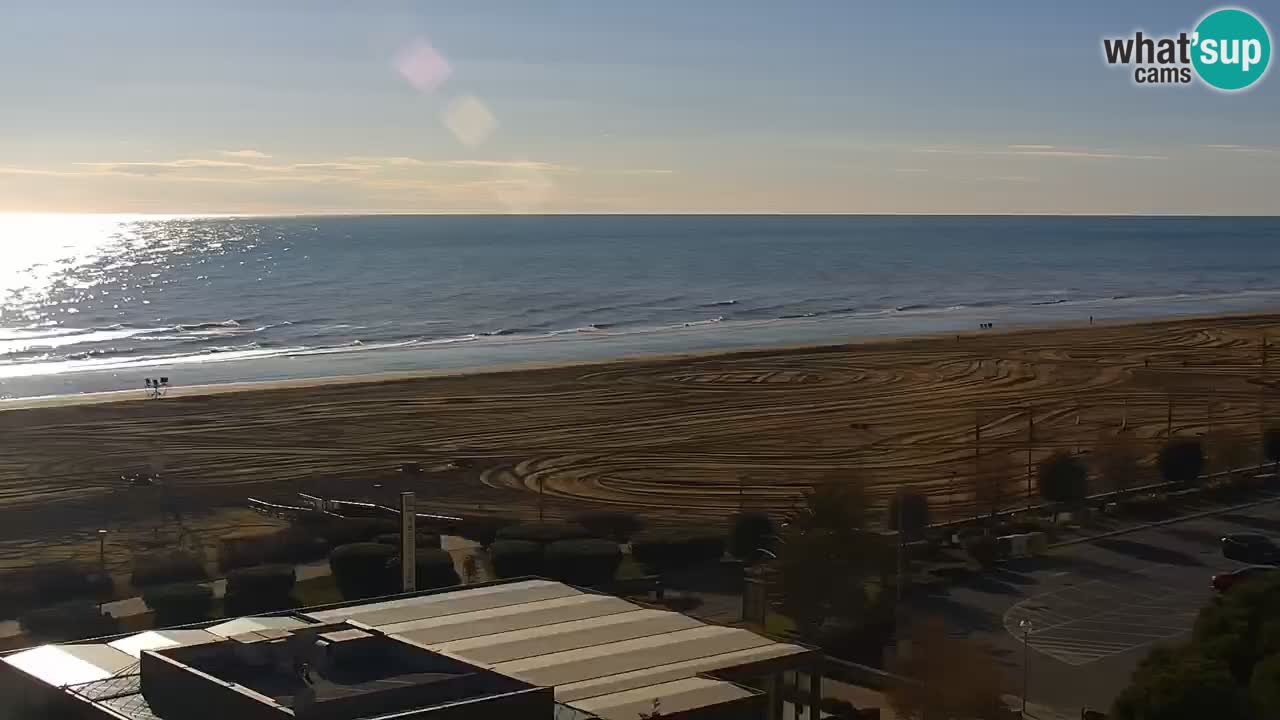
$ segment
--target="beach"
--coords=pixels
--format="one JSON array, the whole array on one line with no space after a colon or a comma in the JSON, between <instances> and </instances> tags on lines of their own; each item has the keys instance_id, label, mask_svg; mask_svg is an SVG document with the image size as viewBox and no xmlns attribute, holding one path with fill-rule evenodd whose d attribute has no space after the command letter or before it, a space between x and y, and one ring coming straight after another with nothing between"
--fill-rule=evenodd
<instances>
[{"instance_id":1,"label":"beach","mask_svg":"<svg viewBox=\"0 0 1280 720\"><path fill-rule=\"evenodd\" d=\"M246 497L296 502L296 493L391 502L401 489L417 492L420 511L471 514L557 517L604 506L638 512L660 523L708 521L745 508L784 513L817 481L860 479L880 506L901 486L929 494L935 520L972 514L976 453L1006 466L1008 506L1025 503L1027 467L1055 450L1085 451L1122 432L1150 454L1168 437L1230 432L1256 443L1277 379L1267 362L1262 340L1280 330L1280 315L1250 315L921 337L807 347L517 368L491 372L339 378L187 389L153 401L142 391L0 403L0 568L98 553L96 529L109 529L111 564L127 563L128 551L190 534L214 545L218 536L255 524L275 524L246 510ZM155 487L136 487L121 476L141 471L161 478ZM402 463L419 463L422 473L401 473Z\"/></svg>"}]
</instances>

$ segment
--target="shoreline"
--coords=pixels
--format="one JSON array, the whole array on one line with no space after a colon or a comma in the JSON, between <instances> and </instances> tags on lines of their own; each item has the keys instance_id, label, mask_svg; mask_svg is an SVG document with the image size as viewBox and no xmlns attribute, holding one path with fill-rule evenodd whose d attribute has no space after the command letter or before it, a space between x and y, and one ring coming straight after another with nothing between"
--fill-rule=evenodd
<instances>
[{"instance_id":1,"label":"shoreline","mask_svg":"<svg viewBox=\"0 0 1280 720\"><path fill-rule=\"evenodd\" d=\"M936 341L957 337L963 340L1017 337L1034 334L1093 328L1108 329L1225 321L1280 319L1280 309L1270 311L1174 316L1141 320L1082 321L1070 320L1040 324L1012 323L999 329L955 332L940 331L901 335L864 335L847 337L828 343L806 343L629 355L605 359L586 359L578 361L536 361L435 369L345 374L284 379L213 383L171 387L163 399L190 398L338 386L372 386L439 379L511 374L579 368L606 368L610 365L660 363L739 358L771 353L832 352L842 349L871 350L881 346ZM143 389L0 398L0 413L44 408L151 401Z\"/></svg>"}]
</instances>

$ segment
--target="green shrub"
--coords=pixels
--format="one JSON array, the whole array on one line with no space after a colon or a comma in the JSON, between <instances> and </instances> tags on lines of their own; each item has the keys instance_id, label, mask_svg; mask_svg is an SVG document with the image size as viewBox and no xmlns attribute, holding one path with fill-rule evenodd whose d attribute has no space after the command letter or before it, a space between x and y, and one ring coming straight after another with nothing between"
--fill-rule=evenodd
<instances>
[{"instance_id":1,"label":"green shrub","mask_svg":"<svg viewBox=\"0 0 1280 720\"><path fill-rule=\"evenodd\" d=\"M34 594L36 601L45 604L54 604L76 599L89 599L97 601L106 601L112 597L114 588L112 579L109 575L75 561L65 561L34 566L29 572L27 581Z\"/></svg>"},{"instance_id":2,"label":"green shrub","mask_svg":"<svg viewBox=\"0 0 1280 720\"><path fill-rule=\"evenodd\" d=\"M448 552L439 549L419 547L415 549L416 587L422 589L448 587L460 584L461 580L455 568L452 557ZM401 571L400 558L396 557L393 563L395 576L399 580Z\"/></svg>"},{"instance_id":3,"label":"green shrub","mask_svg":"<svg viewBox=\"0 0 1280 720\"><path fill-rule=\"evenodd\" d=\"M1198 481L1204 468L1205 458L1201 442L1193 439L1175 439L1168 442L1160 451L1158 457L1158 467L1163 478L1169 483L1192 484Z\"/></svg>"},{"instance_id":4,"label":"green shrub","mask_svg":"<svg viewBox=\"0 0 1280 720\"><path fill-rule=\"evenodd\" d=\"M992 535L982 535L968 539L964 544L965 553L981 566L985 568L994 566L998 559L998 540Z\"/></svg>"},{"instance_id":5,"label":"green shrub","mask_svg":"<svg viewBox=\"0 0 1280 720\"><path fill-rule=\"evenodd\" d=\"M543 571L543 546L538 543L522 540L500 540L493 543L489 548L492 566L497 577L504 579L532 575L541 575Z\"/></svg>"},{"instance_id":6,"label":"green shrub","mask_svg":"<svg viewBox=\"0 0 1280 720\"><path fill-rule=\"evenodd\" d=\"M1041 462L1038 468L1038 484L1041 497L1049 503L1077 504L1084 501L1088 494L1088 468L1081 459L1064 451L1057 451Z\"/></svg>"},{"instance_id":7,"label":"green shrub","mask_svg":"<svg viewBox=\"0 0 1280 720\"><path fill-rule=\"evenodd\" d=\"M398 533L386 533L380 534L373 539L373 542L392 546L398 548L401 546L401 535Z\"/></svg>"},{"instance_id":8,"label":"green shrub","mask_svg":"<svg viewBox=\"0 0 1280 720\"><path fill-rule=\"evenodd\" d=\"M349 518L317 513L301 516L295 520L295 526L302 529L312 537L322 538L330 547L336 547L341 545L373 541L378 535L399 532L399 522L386 518Z\"/></svg>"},{"instance_id":9,"label":"green shrub","mask_svg":"<svg viewBox=\"0 0 1280 720\"><path fill-rule=\"evenodd\" d=\"M204 580L209 578L201 559L191 552L180 551L161 552L134 557L131 584L136 588L158 585Z\"/></svg>"},{"instance_id":10,"label":"green shrub","mask_svg":"<svg viewBox=\"0 0 1280 720\"><path fill-rule=\"evenodd\" d=\"M724 554L725 540L723 536L715 532L692 529L672 530L647 530L636 534L631 541L632 554L635 560L653 571L661 573L669 573L719 560Z\"/></svg>"},{"instance_id":11,"label":"green shrub","mask_svg":"<svg viewBox=\"0 0 1280 720\"><path fill-rule=\"evenodd\" d=\"M547 574L553 578L573 585L596 586L612 582L622 558L621 552L616 542L600 539L556 540L545 547L544 562Z\"/></svg>"},{"instance_id":12,"label":"green shrub","mask_svg":"<svg viewBox=\"0 0 1280 720\"><path fill-rule=\"evenodd\" d=\"M569 523L547 522L528 522L504 527L498 533L497 538L504 540L522 540L546 544L561 540L584 539L592 536L583 526Z\"/></svg>"},{"instance_id":13,"label":"green shrub","mask_svg":"<svg viewBox=\"0 0 1280 720\"><path fill-rule=\"evenodd\" d=\"M644 524L641 518L636 514L623 511L601 510L581 512L570 519L573 523L584 528L594 537L610 539L620 543L625 542L636 532L643 528Z\"/></svg>"},{"instance_id":14,"label":"green shrub","mask_svg":"<svg viewBox=\"0 0 1280 720\"><path fill-rule=\"evenodd\" d=\"M208 618L213 602L213 590L205 585L193 583L182 583L147 588L143 594L143 601L155 614L155 627L166 627L199 622Z\"/></svg>"},{"instance_id":15,"label":"green shrub","mask_svg":"<svg viewBox=\"0 0 1280 720\"><path fill-rule=\"evenodd\" d=\"M465 519L453 529L455 534L476 543L484 548L488 548L497 538L500 530L517 522L515 519L491 516L477 516Z\"/></svg>"},{"instance_id":16,"label":"green shrub","mask_svg":"<svg viewBox=\"0 0 1280 720\"><path fill-rule=\"evenodd\" d=\"M891 496L887 511L887 525L890 530L898 531L900 519L903 526L902 532L908 542L923 538L930 521L930 513L928 497L920 492L904 491Z\"/></svg>"},{"instance_id":17,"label":"green shrub","mask_svg":"<svg viewBox=\"0 0 1280 720\"><path fill-rule=\"evenodd\" d=\"M263 564L294 564L311 562L325 558L329 549L327 541L304 528L294 526L263 535L243 538L224 538L219 544L219 567L224 571Z\"/></svg>"},{"instance_id":18,"label":"green shrub","mask_svg":"<svg viewBox=\"0 0 1280 720\"><path fill-rule=\"evenodd\" d=\"M776 528L772 518L765 512L743 512L734 515L731 521L731 529L729 539L729 551L735 557L751 564L760 558L761 551L771 551L776 543Z\"/></svg>"},{"instance_id":19,"label":"green shrub","mask_svg":"<svg viewBox=\"0 0 1280 720\"><path fill-rule=\"evenodd\" d=\"M295 605L291 595L296 579L294 567L290 565L263 565L235 570L227 574L226 595L224 599L225 615L230 616L251 615L287 609Z\"/></svg>"},{"instance_id":20,"label":"green shrub","mask_svg":"<svg viewBox=\"0 0 1280 720\"><path fill-rule=\"evenodd\" d=\"M109 615L103 614L95 604L84 602L76 602L25 612L19 619L19 625L25 633L37 642L62 642L114 634L118 630L115 620Z\"/></svg>"},{"instance_id":21,"label":"green shrub","mask_svg":"<svg viewBox=\"0 0 1280 720\"><path fill-rule=\"evenodd\" d=\"M344 599L361 599L396 593L399 589L399 577L392 562L397 553L394 547L376 543L352 543L336 547L330 554L329 561L332 573Z\"/></svg>"}]
</instances>

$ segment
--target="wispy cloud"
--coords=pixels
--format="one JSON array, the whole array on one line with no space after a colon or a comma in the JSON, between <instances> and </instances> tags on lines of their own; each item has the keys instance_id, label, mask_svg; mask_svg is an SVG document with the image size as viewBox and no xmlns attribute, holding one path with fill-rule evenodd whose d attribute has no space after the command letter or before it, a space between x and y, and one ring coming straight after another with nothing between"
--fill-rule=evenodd
<instances>
[{"instance_id":1,"label":"wispy cloud","mask_svg":"<svg viewBox=\"0 0 1280 720\"><path fill-rule=\"evenodd\" d=\"M1210 144L1203 146L1207 149L1219 151L1248 154L1257 154L1270 155L1275 154L1280 155L1280 147L1270 146L1256 146L1232 144Z\"/></svg>"},{"instance_id":2,"label":"wispy cloud","mask_svg":"<svg viewBox=\"0 0 1280 720\"><path fill-rule=\"evenodd\" d=\"M422 166L426 164L425 162L416 158L405 156L349 156L344 159L350 162L364 164L375 164L402 167L413 167Z\"/></svg>"},{"instance_id":3,"label":"wispy cloud","mask_svg":"<svg viewBox=\"0 0 1280 720\"><path fill-rule=\"evenodd\" d=\"M1167 160L1168 156L1160 155L1124 153L1096 149L1078 148L1060 148L1050 145L1009 145L1002 149L965 147L950 147L946 146L913 148L913 152L919 153L992 156L1054 157L1058 158L1096 160L1128 160L1151 161Z\"/></svg>"},{"instance_id":4,"label":"wispy cloud","mask_svg":"<svg viewBox=\"0 0 1280 720\"><path fill-rule=\"evenodd\" d=\"M632 169L624 169L616 171L617 174L626 175L671 175L676 174L676 171L671 169L651 168L636 168Z\"/></svg>"},{"instance_id":5,"label":"wispy cloud","mask_svg":"<svg viewBox=\"0 0 1280 720\"><path fill-rule=\"evenodd\" d=\"M219 153L224 156L245 159L268 159L273 156L257 150L249 149L241 149L239 150L223 150Z\"/></svg>"},{"instance_id":6,"label":"wispy cloud","mask_svg":"<svg viewBox=\"0 0 1280 720\"><path fill-rule=\"evenodd\" d=\"M902 167L900 168L894 168L894 172L900 174L925 174L929 172L929 170L925 168L911 167Z\"/></svg>"}]
</instances>

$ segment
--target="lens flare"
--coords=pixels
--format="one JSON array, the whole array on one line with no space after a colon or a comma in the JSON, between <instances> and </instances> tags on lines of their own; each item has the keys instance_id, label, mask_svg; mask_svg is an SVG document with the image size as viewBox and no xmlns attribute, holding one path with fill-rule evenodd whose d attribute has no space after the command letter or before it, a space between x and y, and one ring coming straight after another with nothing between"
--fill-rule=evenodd
<instances>
[{"instance_id":1,"label":"lens flare","mask_svg":"<svg viewBox=\"0 0 1280 720\"><path fill-rule=\"evenodd\" d=\"M497 127L496 118L482 101L470 94L453 100L443 112L442 121L458 140L465 145L476 146L484 143Z\"/></svg>"},{"instance_id":2,"label":"lens flare","mask_svg":"<svg viewBox=\"0 0 1280 720\"><path fill-rule=\"evenodd\" d=\"M446 59L428 42L420 39L411 44L398 55L395 64L396 69L409 84L421 92L427 93L434 92L452 75L452 68Z\"/></svg>"}]
</instances>

